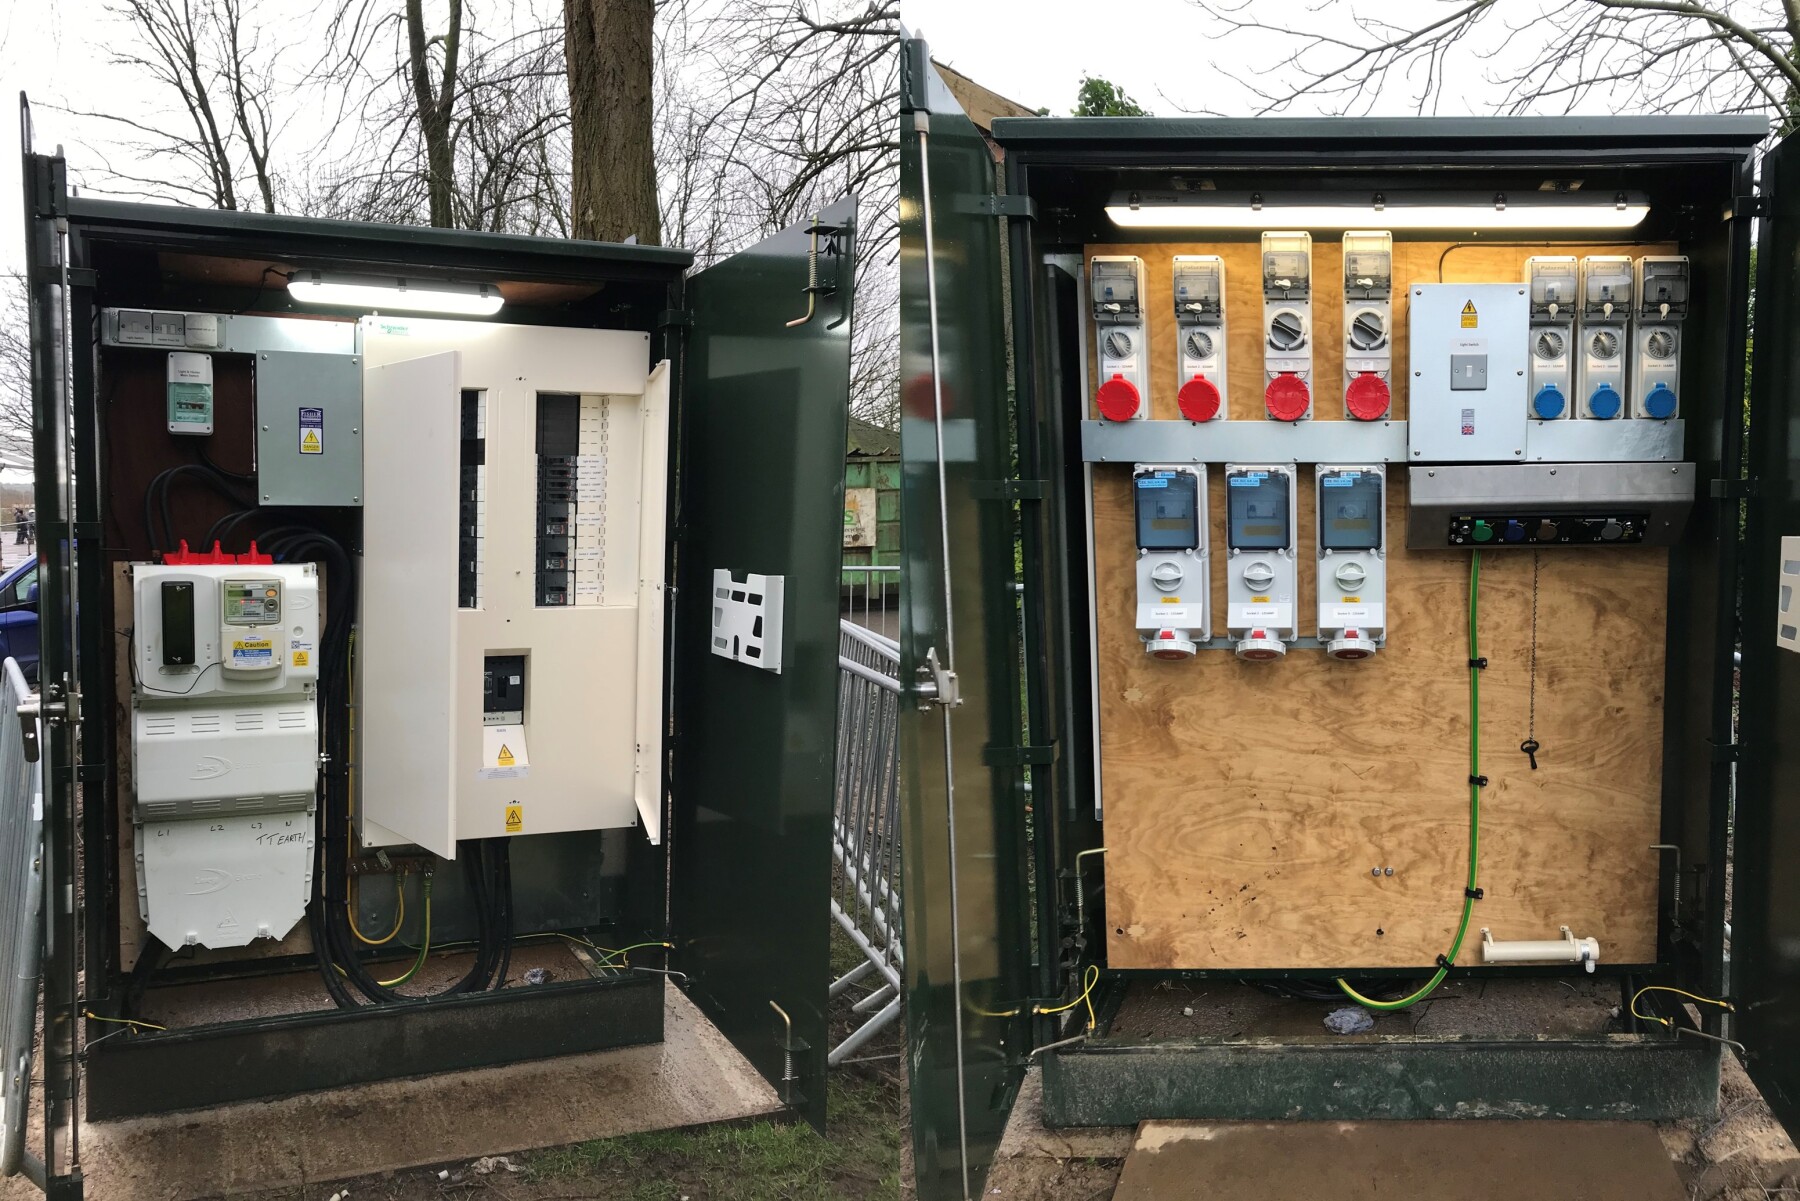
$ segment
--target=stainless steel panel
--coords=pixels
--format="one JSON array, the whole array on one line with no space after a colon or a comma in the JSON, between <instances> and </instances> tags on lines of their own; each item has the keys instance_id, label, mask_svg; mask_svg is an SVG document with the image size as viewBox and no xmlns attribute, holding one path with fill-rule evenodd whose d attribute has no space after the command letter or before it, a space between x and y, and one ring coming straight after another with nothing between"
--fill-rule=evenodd
<instances>
[{"instance_id":1,"label":"stainless steel panel","mask_svg":"<svg viewBox=\"0 0 1800 1201\"><path fill-rule=\"evenodd\" d=\"M1406 421L1304 421L1292 423L1267 420L1218 421L1199 424L1185 421L1149 420L1120 423L1086 419L1081 426L1083 459L1088 462L1222 463L1227 461L1350 462L1401 462L1407 458L1408 426Z\"/></svg>"},{"instance_id":2,"label":"stainless steel panel","mask_svg":"<svg viewBox=\"0 0 1800 1201\"><path fill-rule=\"evenodd\" d=\"M255 359L258 499L265 505L361 506L363 491L363 407L361 356L280 351L259 352Z\"/></svg>"},{"instance_id":3,"label":"stainless steel panel","mask_svg":"<svg viewBox=\"0 0 1800 1201\"><path fill-rule=\"evenodd\" d=\"M1696 470L1694 464L1604 463L1561 463L1555 464L1448 465L1410 468L1406 546L1411 549L1448 549L1445 533L1450 517L1478 511L1506 510L1525 514L1573 515L1647 511L1651 522L1641 545L1670 545L1677 541L1695 496ZM1482 549L1505 549L1508 544L1491 542ZM1543 547L1548 544L1523 543L1515 545Z\"/></svg>"},{"instance_id":4,"label":"stainless steel panel","mask_svg":"<svg viewBox=\"0 0 1800 1201\"><path fill-rule=\"evenodd\" d=\"M1567 419L1528 422L1526 436L1526 461L1538 463L1635 462L1680 462L1684 456L1686 426L1681 418L1664 421L1624 419L1606 421Z\"/></svg>"},{"instance_id":5,"label":"stainless steel panel","mask_svg":"<svg viewBox=\"0 0 1800 1201\"><path fill-rule=\"evenodd\" d=\"M120 312L135 313L170 314L167 310L124 310L109 307L102 313L102 345L150 350L186 349L219 353L256 353L264 351L294 351L321 354L351 355L359 353L359 327L356 321L203 314L191 314L216 321L217 341L196 340L167 346L150 342L121 340L119 330ZM190 313L175 313L185 319Z\"/></svg>"}]
</instances>

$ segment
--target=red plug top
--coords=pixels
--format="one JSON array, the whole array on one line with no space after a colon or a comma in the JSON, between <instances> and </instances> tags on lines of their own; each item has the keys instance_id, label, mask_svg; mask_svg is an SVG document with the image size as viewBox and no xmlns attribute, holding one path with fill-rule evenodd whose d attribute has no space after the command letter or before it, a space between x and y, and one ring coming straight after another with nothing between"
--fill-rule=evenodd
<instances>
[{"instance_id":1,"label":"red plug top","mask_svg":"<svg viewBox=\"0 0 1800 1201\"><path fill-rule=\"evenodd\" d=\"M216 540L210 552L191 552L185 539L180 541L180 550L172 552L165 552L163 559L164 565L224 565L247 564L273 564L272 557L258 551L256 543L252 541L247 552L240 555L223 552L220 544Z\"/></svg>"}]
</instances>

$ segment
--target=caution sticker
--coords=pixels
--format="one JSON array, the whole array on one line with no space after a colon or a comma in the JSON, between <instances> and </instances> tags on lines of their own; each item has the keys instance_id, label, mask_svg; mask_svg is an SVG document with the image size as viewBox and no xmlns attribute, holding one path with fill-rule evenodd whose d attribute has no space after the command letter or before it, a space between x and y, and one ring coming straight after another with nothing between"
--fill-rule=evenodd
<instances>
[{"instance_id":1,"label":"caution sticker","mask_svg":"<svg viewBox=\"0 0 1800 1201\"><path fill-rule=\"evenodd\" d=\"M510 804L505 807L505 818L504 825L506 834L517 834L523 831L522 804Z\"/></svg>"},{"instance_id":2,"label":"caution sticker","mask_svg":"<svg viewBox=\"0 0 1800 1201\"><path fill-rule=\"evenodd\" d=\"M1465 329L1473 329L1478 328L1478 314L1472 299L1469 299L1461 311L1461 327Z\"/></svg>"},{"instance_id":3,"label":"caution sticker","mask_svg":"<svg viewBox=\"0 0 1800 1201\"><path fill-rule=\"evenodd\" d=\"M273 641L269 638L241 638L232 640L230 656L230 667L235 670L264 670L276 665L273 654Z\"/></svg>"},{"instance_id":4,"label":"caution sticker","mask_svg":"<svg viewBox=\"0 0 1800 1201\"><path fill-rule=\"evenodd\" d=\"M323 438L324 414L322 407L302 407L298 409L299 427L299 454L323 454L324 448Z\"/></svg>"},{"instance_id":5,"label":"caution sticker","mask_svg":"<svg viewBox=\"0 0 1800 1201\"><path fill-rule=\"evenodd\" d=\"M304 668L309 666L310 662L310 652L304 651L291 651L291 665L296 668Z\"/></svg>"}]
</instances>

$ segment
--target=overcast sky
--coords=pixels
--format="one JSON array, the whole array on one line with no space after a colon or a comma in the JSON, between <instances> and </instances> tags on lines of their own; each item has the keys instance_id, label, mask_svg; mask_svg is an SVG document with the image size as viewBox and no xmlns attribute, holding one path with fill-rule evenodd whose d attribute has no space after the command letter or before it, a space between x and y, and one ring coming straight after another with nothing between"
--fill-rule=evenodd
<instances>
[{"instance_id":1,"label":"overcast sky","mask_svg":"<svg viewBox=\"0 0 1800 1201\"><path fill-rule=\"evenodd\" d=\"M1053 115L1068 115L1084 73L1112 80L1156 115L1179 116L1185 108L1241 115L1250 112L1251 101L1235 90L1220 65L1237 71L1278 61L1291 44L1280 34L1243 30L1221 39L1220 30L1187 0L1034 0L1028 3L981 0L902 0L902 18L909 31L929 42L933 56L1010 99L1034 108L1048 106ZM1351 0L1254 0L1249 7L1260 22L1314 29L1342 27ZM1491 97L1472 49L1464 69L1456 73L1462 85L1444 97L1437 110L1444 116L1486 112ZM1410 29L1442 17L1447 9L1435 0L1357 0L1355 7ZM1373 112L1409 116L1414 110L1411 96L1398 86L1382 97ZM1537 8L1536 0L1519 0L1504 14L1509 21L1527 20ZM1296 116L1318 111L1298 107Z\"/></svg>"}]
</instances>

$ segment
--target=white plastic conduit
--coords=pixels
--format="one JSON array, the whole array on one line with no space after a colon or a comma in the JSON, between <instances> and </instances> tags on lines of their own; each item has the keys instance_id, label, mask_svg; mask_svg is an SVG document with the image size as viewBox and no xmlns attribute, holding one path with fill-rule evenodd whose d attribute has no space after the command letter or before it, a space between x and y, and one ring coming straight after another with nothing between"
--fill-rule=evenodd
<instances>
[{"instance_id":1,"label":"white plastic conduit","mask_svg":"<svg viewBox=\"0 0 1800 1201\"><path fill-rule=\"evenodd\" d=\"M1562 926L1560 940L1524 940L1496 941L1488 928L1481 929L1483 963L1536 962L1562 962L1583 964L1589 973L1593 973L1600 957L1600 948L1597 940L1592 938L1576 938L1567 926Z\"/></svg>"}]
</instances>

